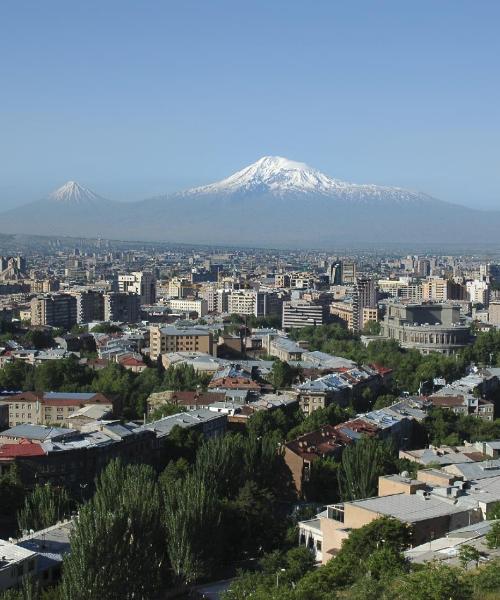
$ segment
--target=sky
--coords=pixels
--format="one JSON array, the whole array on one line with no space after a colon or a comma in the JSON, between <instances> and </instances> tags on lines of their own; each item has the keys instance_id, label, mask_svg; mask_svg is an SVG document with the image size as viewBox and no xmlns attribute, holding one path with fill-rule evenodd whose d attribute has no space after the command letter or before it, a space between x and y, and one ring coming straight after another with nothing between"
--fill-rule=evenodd
<instances>
[{"instance_id":1,"label":"sky","mask_svg":"<svg viewBox=\"0 0 500 600\"><path fill-rule=\"evenodd\" d=\"M215 181L266 155L278 155L307 163L333 177L354 182L401 186L424 191L441 199L480 208L500 209L500 2L448 0L391 1L279 0L43 0L6 0L0 3L0 209L39 199L72 178L113 200L130 201Z\"/></svg>"}]
</instances>

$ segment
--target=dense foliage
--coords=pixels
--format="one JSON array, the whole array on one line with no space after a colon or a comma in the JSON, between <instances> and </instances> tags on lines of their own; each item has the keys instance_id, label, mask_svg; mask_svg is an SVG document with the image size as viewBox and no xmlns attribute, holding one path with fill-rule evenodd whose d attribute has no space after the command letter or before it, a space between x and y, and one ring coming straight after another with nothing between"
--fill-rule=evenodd
<instances>
[{"instance_id":1,"label":"dense foliage","mask_svg":"<svg viewBox=\"0 0 500 600\"><path fill-rule=\"evenodd\" d=\"M47 361L37 366L30 365L22 361L13 361L6 364L0 371L0 389L21 391L25 390L75 392L91 390L102 393L117 400L118 416L122 413L127 418L141 418L146 411L146 399L151 393L166 390L181 391L207 387L209 376L197 374L191 365L172 366L165 370L159 365L136 374L116 363L110 363L104 369L94 370L81 364L76 356L64 359Z\"/></svg>"}]
</instances>

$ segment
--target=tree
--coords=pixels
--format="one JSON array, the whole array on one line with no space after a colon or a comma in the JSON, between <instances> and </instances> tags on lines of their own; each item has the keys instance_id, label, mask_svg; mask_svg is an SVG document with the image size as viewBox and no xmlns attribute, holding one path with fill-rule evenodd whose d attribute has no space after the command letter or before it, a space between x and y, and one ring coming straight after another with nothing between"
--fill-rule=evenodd
<instances>
[{"instance_id":1,"label":"tree","mask_svg":"<svg viewBox=\"0 0 500 600\"><path fill-rule=\"evenodd\" d=\"M342 455L341 466L339 477L341 496L343 500L352 500L376 496L379 476L385 474L394 468L394 457L391 449L387 443L371 438L364 438L353 444L345 449Z\"/></svg>"},{"instance_id":2,"label":"tree","mask_svg":"<svg viewBox=\"0 0 500 600\"><path fill-rule=\"evenodd\" d=\"M308 502L329 503L337 502L339 496L338 471L340 466L338 462L330 458L319 458L312 462L310 476L308 481L304 483L304 496Z\"/></svg>"},{"instance_id":3,"label":"tree","mask_svg":"<svg viewBox=\"0 0 500 600\"><path fill-rule=\"evenodd\" d=\"M65 600L115 600L130 599L148 600L156 596L160 590L167 563L164 547L164 537L160 515L160 497L152 469L143 465L124 466L121 462L115 460L109 464L98 479L94 497L81 508L71 539L71 552L64 557L62 588L62 594Z\"/></svg>"},{"instance_id":4,"label":"tree","mask_svg":"<svg viewBox=\"0 0 500 600\"><path fill-rule=\"evenodd\" d=\"M499 520L500 518L500 502L494 502L489 508L487 514L487 518L490 520Z\"/></svg>"},{"instance_id":5,"label":"tree","mask_svg":"<svg viewBox=\"0 0 500 600\"><path fill-rule=\"evenodd\" d=\"M423 568L411 572L400 579L395 581L393 588L395 598L400 599L425 600L471 600L472 596L472 588L469 582L462 577L459 569L445 565L441 565L436 563L427 563Z\"/></svg>"},{"instance_id":6,"label":"tree","mask_svg":"<svg viewBox=\"0 0 500 600\"><path fill-rule=\"evenodd\" d=\"M70 508L70 499L65 488L55 488L49 483L42 485L37 485L29 495L25 497L24 505L18 512L18 526L20 530L27 530L31 529L38 530L47 528L55 524L66 516Z\"/></svg>"},{"instance_id":7,"label":"tree","mask_svg":"<svg viewBox=\"0 0 500 600\"><path fill-rule=\"evenodd\" d=\"M122 330L120 326L112 324L107 322L103 322L96 325L92 327L92 333L100 333L107 334L120 333Z\"/></svg>"},{"instance_id":8,"label":"tree","mask_svg":"<svg viewBox=\"0 0 500 600\"><path fill-rule=\"evenodd\" d=\"M22 505L25 495L25 490L21 480L16 466L12 465L7 471L0 476L0 517L2 517L8 521L15 520L16 513Z\"/></svg>"},{"instance_id":9,"label":"tree","mask_svg":"<svg viewBox=\"0 0 500 600\"><path fill-rule=\"evenodd\" d=\"M397 400L396 396L395 396L391 394L383 394L378 396L374 404L373 409L375 410L379 410L386 407L390 406L396 402Z\"/></svg>"},{"instance_id":10,"label":"tree","mask_svg":"<svg viewBox=\"0 0 500 600\"><path fill-rule=\"evenodd\" d=\"M471 545L467 544L460 545L458 556L459 556L459 560L463 568L467 569L469 562L475 562L477 569L481 555L477 548Z\"/></svg>"},{"instance_id":11,"label":"tree","mask_svg":"<svg viewBox=\"0 0 500 600\"><path fill-rule=\"evenodd\" d=\"M299 370L290 366L288 362L282 361L278 359L274 361L272 367L269 379L272 384L275 388L285 388L290 387L299 374Z\"/></svg>"},{"instance_id":12,"label":"tree","mask_svg":"<svg viewBox=\"0 0 500 600\"><path fill-rule=\"evenodd\" d=\"M370 320L364 325L363 330L363 334L366 335L372 336L379 335L381 331L381 325L378 321Z\"/></svg>"},{"instance_id":13,"label":"tree","mask_svg":"<svg viewBox=\"0 0 500 600\"><path fill-rule=\"evenodd\" d=\"M500 520L495 520L491 525L489 532L485 536L486 541L489 548L494 549L500 547Z\"/></svg>"},{"instance_id":14,"label":"tree","mask_svg":"<svg viewBox=\"0 0 500 600\"><path fill-rule=\"evenodd\" d=\"M221 517L219 504L213 486L196 474L190 473L175 485L162 485L162 492L164 500L163 519L166 534L165 542L172 569L179 582L191 583L206 575L210 575L216 562L220 546L217 542L219 534L219 526Z\"/></svg>"}]
</instances>

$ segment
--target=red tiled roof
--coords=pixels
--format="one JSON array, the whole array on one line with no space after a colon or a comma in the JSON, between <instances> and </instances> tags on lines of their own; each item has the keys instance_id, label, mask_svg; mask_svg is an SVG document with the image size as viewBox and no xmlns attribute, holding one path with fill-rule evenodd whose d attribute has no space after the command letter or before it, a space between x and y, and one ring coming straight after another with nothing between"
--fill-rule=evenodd
<instances>
[{"instance_id":1,"label":"red tiled roof","mask_svg":"<svg viewBox=\"0 0 500 600\"><path fill-rule=\"evenodd\" d=\"M119 359L119 363L122 365L133 366L146 366L144 362L143 361L133 357L123 357L125 358Z\"/></svg>"},{"instance_id":2,"label":"red tiled roof","mask_svg":"<svg viewBox=\"0 0 500 600\"><path fill-rule=\"evenodd\" d=\"M465 407L464 400L464 396L433 396L429 398L434 406L451 407Z\"/></svg>"},{"instance_id":3,"label":"red tiled roof","mask_svg":"<svg viewBox=\"0 0 500 600\"><path fill-rule=\"evenodd\" d=\"M340 428L349 429L358 433L369 435L376 435L379 431L378 427L365 421L361 419L353 419L346 422L340 424L335 427L338 431Z\"/></svg>"},{"instance_id":4,"label":"red tiled roof","mask_svg":"<svg viewBox=\"0 0 500 600\"><path fill-rule=\"evenodd\" d=\"M3 444L0 448L0 458L12 458L24 456L42 456L46 454L41 445L25 439L16 444Z\"/></svg>"},{"instance_id":5,"label":"red tiled roof","mask_svg":"<svg viewBox=\"0 0 500 600\"><path fill-rule=\"evenodd\" d=\"M391 373L393 369L385 367L377 363L373 363L368 365L370 367L377 371L379 374L383 375Z\"/></svg>"},{"instance_id":6,"label":"red tiled roof","mask_svg":"<svg viewBox=\"0 0 500 600\"><path fill-rule=\"evenodd\" d=\"M339 434L332 425L326 425L319 429L304 435L286 444L287 448L303 458L315 458L333 453L340 449L344 444Z\"/></svg>"},{"instance_id":7,"label":"red tiled roof","mask_svg":"<svg viewBox=\"0 0 500 600\"><path fill-rule=\"evenodd\" d=\"M258 384L253 381L243 378L238 377L236 378L223 377L223 378L216 379L211 381L208 387L211 388L224 388L233 389L254 390L258 391L262 388Z\"/></svg>"},{"instance_id":8,"label":"red tiled roof","mask_svg":"<svg viewBox=\"0 0 500 600\"><path fill-rule=\"evenodd\" d=\"M195 391L178 391L173 393L169 401L170 402L175 404L186 405L188 406L197 404L202 405L207 405L216 402L224 401L225 397L225 393L209 393L203 392L199 393Z\"/></svg>"}]
</instances>

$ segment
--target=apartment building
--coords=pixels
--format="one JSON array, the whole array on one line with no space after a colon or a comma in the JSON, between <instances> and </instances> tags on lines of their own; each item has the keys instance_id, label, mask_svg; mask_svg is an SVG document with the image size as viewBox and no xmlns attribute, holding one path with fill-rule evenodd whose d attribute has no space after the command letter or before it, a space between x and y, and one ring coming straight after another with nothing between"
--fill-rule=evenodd
<instances>
[{"instance_id":1,"label":"apartment building","mask_svg":"<svg viewBox=\"0 0 500 600\"><path fill-rule=\"evenodd\" d=\"M31 293L39 294L43 294L48 293L59 291L60 285L59 280L53 279L48 278L48 279L34 280L30 280L29 284Z\"/></svg>"},{"instance_id":2,"label":"apartment building","mask_svg":"<svg viewBox=\"0 0 500 600\"><path fill-rule=\"evenodd\" d=\"M95 290L87 290L89 291L79 292L74 294L77 304L77 323L88 323L94 321L101 321L105 319L104 310L104 297L103 293Z\"/></svg>"},{"instance_id":3,"label":"apartment building","mask_svg":"<svg viewBox=\"0 0 500 600\"><path fill-rule=\"evenodd\" d=\"M118 291L122 293L136 293L140 298L140 304L150 305L155 303L156 299L156 279L153 273L149 272L141 271L139 272L133 272L129 274L122 274L118 276Z\"/></svg>"},{"instance_id":4,"label":"apartment building","mask_svg":"<svg viewBox=\"0 0 500 600\"><path fill-rule=\"evenodd\" d=\"M215 355L216 347L213 340L213 336L211 332L205 329L193 328L179 328L174 326L160 327L152 326L150 329L150 356L154 361L162 354L177 352L197 352Z\"/></svg>"},{"instance_id":5,"label":"apartment building","mask_svg":"<svg viewBox=\"0 0 500 600\"><path fill-rule=\"evenodd\" d=\"M466 292L463 286L448 279L431 277L422 282L422 300L427 301L444 302L450 300L462 300L466 299Z\"/></svg>"},{"instance_id":6,"label":"apartment building","mask_svg":"<svg viewBox=\"0 0 500 600\"><path fill-rule=\"evenodd\" d=\"M134 323L140 321L140 297L137 293L122 292L110 292L104 295L104 320L108 321L128 323Z\"/></svg>"},{"instance_id":7,"label":"apartment building","mask_svg":"<svg viewBox=\"0 0 500 600\"><path fill-rule=\"evenodd\" d=\"M4 402L8 405L9 413L9 428L27 423L38 425L60 424L77 411L85 406L98 405L111 413L113 409L112 401L102 394L98 393L35 392L30 391L4 398Z\"/></svg>"},{"instance_id":8,"label":"apartment building","mask_svg":"<svg viewBox=\"0 0 500 600\"><path fill-rule=\"evenodd\" d=\"M47 294L47 295L36 297L32 299L30 304L31 314L31 325L60 327L66 329L70 329L77 321L77 305L76 298L69 294Z\"/></svg>"},{"instance_id":9,"label":"apartment building","mask_svg":"<svg viewBox=\"0 0 500 600\"><path fill-rule=\"evenodd\" d=\"M489 301L489 292L490 288L488 283L486 281L476 280L466 282L466 289L468 298L472 304L481 304L488 307Z\"/></svg>"},{"instance_id":10,"label":"apartment building","mask_svg":"<svg viewBox=\"0 0 500 600\"><path fill-rule=\"evenodd\" d=\"M377 299L375 283L372 279L366 278L357 278L354 286L352 307L353 311L352 322L352 327L353 331L358 332L362 330L365 323L364 319L365 309L371 309L370 316L375 316L374 320L378 320L376 308L377 306Z\"/></svg>"}]
</instances>

